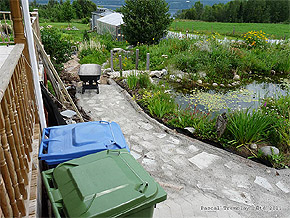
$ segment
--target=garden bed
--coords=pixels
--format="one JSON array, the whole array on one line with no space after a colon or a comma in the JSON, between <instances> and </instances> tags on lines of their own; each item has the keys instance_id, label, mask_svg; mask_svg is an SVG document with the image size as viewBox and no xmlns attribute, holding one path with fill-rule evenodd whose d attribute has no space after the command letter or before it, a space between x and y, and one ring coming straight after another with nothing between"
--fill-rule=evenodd
<instances>
[{"instance_id":1,"label":"garden bed","mask_svg":"<svg viewBox=\"0 0 290 218\"><path fill-rule=\"evenodd\" d=\"M271 135L269 132L275 133L278 130L273 126L276 121L266 114L264 109L258 110L254 114L249 112L236 112L227 114L229 121L227 128L237 125L247 126L252 121L251 126L255 129L259 126L259 122L265 124L262 130L253 133L249 132L247 136L237 136L232 134L245 134L237 129L230 130L226 129L224 133L221 137L217 137L216 121L217 117L210 118L210 113L202 112L196 109L193 111L189 109L182 109L175 104L173 96L166 92L167 88L165 84L152 85L147 74L141 76L131 74L126 79L122 78L118 78L114 80L127 91L145 112L150 116L166 126L190 137L195 138L212 145L226 150L257 162L259 162L268 166L278 168L287 168L290 164L290 160L287 146L283 149L276 144L270 141L268 136L262 135L266 132ZM267 156L264 155L258 150L262 147L275 145L280 148L280 153ZM237 119L244 117L244 123L238 123ZM194 125L195 132L189 131L187 127L193 128ZM154 95L159 95L156 102L151 99L155 99ZM256 148L251 148L252 145L256 145ZM163 106L159 103L163 101ZM237 123L232 123L235 119ZM257 137L253 136L253 134L259 136ZM258 122L257 126L254 122Z\"/></svg>"}]
</instances>

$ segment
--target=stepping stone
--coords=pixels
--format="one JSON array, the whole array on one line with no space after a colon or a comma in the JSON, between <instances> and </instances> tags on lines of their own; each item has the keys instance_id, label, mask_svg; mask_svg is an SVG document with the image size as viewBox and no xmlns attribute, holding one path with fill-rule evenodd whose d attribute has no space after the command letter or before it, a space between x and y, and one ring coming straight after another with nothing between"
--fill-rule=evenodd
<instances>
[{"instance_id":1,"label":"stepping stone","mask_svg":"<svg viewBox=\"0 0 290 218\"><path fill-rule=\"evenodd\" d=\"M236 202L241 203L252 206L253 204L250 196L251 195L245 192L241 192L233 190L228 189L226 190L222 190L223 193L231 200Z\"/></svg>"},{"instance_id":2,"label":"stepping stone","mask_svg":"<svg viewBox=\"0 0 290 218\"><path fill-rule=\"evenodd\" d=\"M288 188L287 188L285 184L280 181L277 183L276 182L276 186L283 191L283 192L288 193L290 192Z\"/></svg>"},{"instance_id":3,"label":"stepping stone","mask_svg":"<svg viewBox=\"0 0 290 218\"><path fill-rule=\"evenodd\" d=\"M196 146L192 145L190 145L189 148L188 148L191 153L193 153L199 151L199 150Z\"/></svg>"},{"instance_id":4,"label":"stepping stone","mask_svg":"<svg viewBox=\"0 0 290 218\"><path fill-rule=\"evenodd\" d=\"M147 141L142 141L138 143L140 144L140 145L149 150L155 149L156 147L157 146Z\"/></svg>"},{"instance_id":5,"label":"stepping stone","mask_svg":"<svg viewBox=\"0 0 290 218\"><path fill-rule=\"evenodd\" d=\"M154 160L155 158L155 153L151 151L145 154L147 158Z\"/></svg>"},{"instance_id":6,"label":"stepping stone","mask_svg":"<svg viewBox=\"0 0 290 218\"><path fill-rule=\"evenodd\" d=\"M163 153L164 152L166 154L175 154L175 148L176 146L172 144L168 144L164 145L161 145L161 149Z\"/></svg>"},{"instance_id":7,"label":"stepping stone","mask_svg":"<svg viewBox=\"0 0 290 218\"><path fill-rule=\"evenodd\" d=\"M154 127L148 123L145 123L141 121L142 122L137 122L138 125L140 125L140 127L147 130L150 130Z\"/></svg>"},{"instance_id":8,"label":"stepping stone","mask_svg":"<svg viewBox=\"0 0 290 218\"><path fill-rule=\"evenodd\" d=\"M136 160L140 158L141 156L141 155L133 151L130 152L131 154Z\"/></svg>"},{"instance_id":9,"label":"stepping stone","mask_svg":"<svg viewBox=\"0 0 290 218\"><path fill-rule=\"evenodd\" d=\"M188 153L183 149L179 148L178 148L177 147L176 151L177 154L181 154L184 155Z\"/></svg>"},{"instance_id":10,"label":"stepping stone","mask_svg":"<svg viewBox=\"0 0 290 218\"><path fill-rule=\"evenodd\" d=\"M155 133L153 133L154 135L161 139L165 137L166 137L167 134Z\"/></svg>"},{"instance_id":11,"label":"stepping stone","mask_svg":"<svg viewBox=\"0 0 290 218\"><path fill-rule=\"evenodd\" d=\"M172 143L176 145L178 145L180 142L181 141L171 136L170 137L168 141L167 139L167 142Z\"/></svg>"},{"instance_id":12,"label":"stepping stone","mask_svg":"<svg viewBox=\"0 0 290 218\"><path fill-rule=\"evenodd\" d=\"M232 178L232 182L238 187L247 189L250 188L250 184L251 185L249 181L249 176L245 175L233 175Z\"/></svg>"},{"instance_id":13,"label":"stepping stone","mask_svg":"<svg viewBox=\"0 0 290 218\"><path fill-rule=\"evenodd\" d=\"M210 154L206 152L201 152L203 153L198 154L193 157L189 159L188 160L202 170L203 169L207 168L210 165L217 160L221 158L220 157L216 155Z\"/></svg>"},{"instance_id":14,"label":"stepping stone","mask_svg":"<svg viewBox=\"0 0 290 218\"><path fill-rule=\"evenodd\" d=\"M273 187L271 185L267 180L268 179L258 176L256 176L256 178L254 182L255 183L261 186L269 191L273 191Z\"/></svg>"},{"instance_id":15,"label":"stepping stone","mask_svg":"<svg viewBox=\"0 0 290 218\"><path fill-rule=\"evenodd\" d=\"M146 167L147 165L147 169L154 170L157 166L157 162L155 160L147 159L149 158L144 158L142 162L142 165L143 163Z\"/></svg>"}]
</instances>

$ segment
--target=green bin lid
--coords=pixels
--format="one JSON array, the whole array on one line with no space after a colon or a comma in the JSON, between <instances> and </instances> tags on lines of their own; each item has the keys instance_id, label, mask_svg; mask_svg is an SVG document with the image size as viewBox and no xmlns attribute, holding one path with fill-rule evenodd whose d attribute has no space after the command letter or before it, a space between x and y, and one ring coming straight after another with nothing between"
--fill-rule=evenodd
<instances>
[{"instance_id":1,"label":"green bin lid","mask_svg":"<svg viewBox=\"0 0 290 218\"><path fill-rule=\"evenodd\" d=\"M160 186L129 153L125 148L120 150L110 150L97 153L63 163L54 169L52 177L57 188L56 190L48 190L48 192L54 193L49 195L51 199L52 203L62 203L66 215L70 217L107 217L126 216L154 205L166 199L166 193Z\"/></svg>"}]
</instances>

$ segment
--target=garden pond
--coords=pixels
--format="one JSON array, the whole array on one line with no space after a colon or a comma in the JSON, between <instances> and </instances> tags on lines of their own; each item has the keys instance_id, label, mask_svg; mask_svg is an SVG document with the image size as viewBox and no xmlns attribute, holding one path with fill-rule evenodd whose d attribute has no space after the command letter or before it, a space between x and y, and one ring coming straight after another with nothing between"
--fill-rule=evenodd
<instances>
[{"instance_id":1,"label":"garden pond","mask_svg":"<svg viewBox=\"0 0 290 218\"><path fill-rule=\"evenodd\" d=\"M175 83L171 83L170 85L175 98L176 103L182 108L184 109L189 107L194 108L196 107L199 110L207 113L210 112L212 116L220 114L229 110L243 109L248 108L252 109L256 109L262 105L268 105L263 99L269 97L273 97L283 95L283 96L289 93L289 87L290 81L285 78L276 78L272 79L267 77L262 80L257 78L250 83L234 88L222 88L224 89L209 87L198 87L191 89L184 89L181 84Z\"/></svg>"}]
</instances>

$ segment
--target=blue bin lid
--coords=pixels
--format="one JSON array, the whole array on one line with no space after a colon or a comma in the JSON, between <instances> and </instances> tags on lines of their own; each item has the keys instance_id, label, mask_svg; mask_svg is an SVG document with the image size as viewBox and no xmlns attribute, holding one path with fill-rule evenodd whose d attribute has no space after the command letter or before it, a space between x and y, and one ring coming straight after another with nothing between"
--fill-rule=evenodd
<instances>
[{"instance_id":1,"label":"blue bin lid","mask_svg":"<svg viewBox=\"0 0 290 218\"><path fill-rule=\"evenodd\" d=\"M95 122L90 122L74 124L45 128L43 133L41 145L40 144L39 158L46 161L48 165L56 164L86 155L105 150L110 149L121 149L126 148L129 152L129 149L121 130L118 124L114 122L98 121L93 121Z\"/></svg>"}]
</instances>

